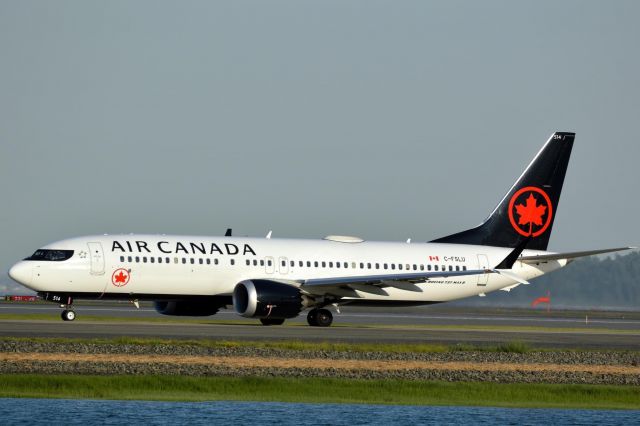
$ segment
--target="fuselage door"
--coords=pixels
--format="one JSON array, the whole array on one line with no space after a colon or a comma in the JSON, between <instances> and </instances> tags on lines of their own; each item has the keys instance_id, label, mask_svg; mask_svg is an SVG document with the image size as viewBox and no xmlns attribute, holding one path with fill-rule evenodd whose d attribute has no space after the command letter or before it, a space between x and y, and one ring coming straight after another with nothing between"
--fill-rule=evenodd
<instances>
[{"instance_id":1,"label":"fuselage door","mask_svg":"<svg viewBox=\"0 0 640 426\"><path fill-rule=\"evenodd\" d=\"M288 274L288 261L286 257L280 257L279 260L279 272L282 274Z\"/></svg>"},{"instance_id":2,"label":"fuselage door","mask_svg":"<svg viewBox=\"0 0 640 426\"><path fill-rule=\"evenodd\" d=\"M89 249L90 257L90 271L92 275L103 275L105 272L105 262L103 250L102 246L100 242L89 242L87 244Z\"/></svg>"},{"instance_id":3,"label":"fuselage door","mask_svg":"<svg viewBox=\"0 0 640 426\"><path fill-rule=\"evenodd\" d=\"M273 274L275 270L275 265L274 258L270 256L269 256L265 258L265 270L267 274Z\"/></svg>"},{"instance_id":4,"label":"fuselage door","mask_svg":"<svg viewBox=\"0 0 640 426\"><path fill-rule=\"evenodd\" d=\"M479 269L489 269L489 263L487 255L481 254L477 254ZM480 286L486 286L488 282L489 274L482 274L478 275L478 281L477 285Z\"/></svg>"}]
</instances>

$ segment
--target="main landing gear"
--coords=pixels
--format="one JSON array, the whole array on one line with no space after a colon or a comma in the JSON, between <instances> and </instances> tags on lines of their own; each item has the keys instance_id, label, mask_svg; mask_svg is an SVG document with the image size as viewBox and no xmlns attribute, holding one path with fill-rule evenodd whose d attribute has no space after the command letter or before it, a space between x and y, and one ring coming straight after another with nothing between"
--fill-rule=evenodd
<instances>
[{"instance_id":1,"label":"main landing gear","mask_svg":"<svg viewBox=\"0 0 640 426\"><path fill-rule=\"evenodd\" d=\"M331 325L333 320L333 316L331 312L327 309L321 308L322 309L315 308L310 310L307 316L307 321L310 326L327 327Z\"/></svg>"}]
</instances>

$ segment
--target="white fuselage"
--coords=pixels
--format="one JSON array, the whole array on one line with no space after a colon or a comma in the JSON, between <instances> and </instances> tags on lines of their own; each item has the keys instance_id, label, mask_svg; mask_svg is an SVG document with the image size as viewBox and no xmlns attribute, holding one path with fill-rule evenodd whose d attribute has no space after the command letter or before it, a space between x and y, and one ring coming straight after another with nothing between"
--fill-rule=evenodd
<instances>
[{"instance_id":1,"label":"white fuselage","mask_svg":"<svg viewBox=\"0 0 640 426\"><path fill-rule=\"evenodd\" d=\"M124 299L157 299L187 296L202 296L231 295L236 285L245 280L265 279L295 284L308 279L365 276L447 270L451 271L492 269L509 254L512 249L458 244L375 242L345 242L320 240L147 235L102 235L69 239L50 244L42 249L73 250L73 255L65 261L23 260L12 268L10 276L36 292L83 295L99 298L106 295ZM374 292L352 286L355 291L343 297L344 301L353 300L426 303L448 301L489 292L518 284L506 276L488 273L484 274L434 278L417 284L419 291L385 287ZM520 277L528 280L564 266L567 261L552 261L536 265L516 262L512 269ZM526 250L522 255L534 255L546 252Z\"/></svg>"}]
</instances>

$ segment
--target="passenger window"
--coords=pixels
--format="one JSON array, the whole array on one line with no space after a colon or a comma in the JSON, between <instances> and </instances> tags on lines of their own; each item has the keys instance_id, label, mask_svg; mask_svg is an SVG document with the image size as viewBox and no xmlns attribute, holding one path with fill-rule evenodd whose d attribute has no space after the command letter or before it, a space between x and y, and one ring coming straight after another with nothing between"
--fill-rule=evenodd
<instances>
[{"instance_id":1,"label":"passenger window","mask_svg":"<svg viewBox=\"0 0 640 426\"><path fill-rule=\"evenodd\" d=\"M367 269L371 269L371 263L367 263Z\"/></svg>"},{"instance_id":2,"label":"passenger window","mask_svg":"<svg viewBox=\"0 0 640 426\"><path fill-rule=\"evenodd\" d=\"M413 266L413 270L416 271L417 270L417 266L415 263Z\"/></svg>"},{"instance_id":3,"label":"passenger window","mask_svg":"<svg viewBox=\"0 0 640 426\"><path fill-rule=\"evenodd\" d=\"M325 268L326 266L326 262L323 261L322 263L322 267Z\"/></svg>"},{"instance_id":4,"label":"passenger window","mask_svg":"<svg viewBox=\"0 0 640 426\"><path fill-rule=\"evenodd\" d=\"M151 263L155 263L155 258L154 257L150 257L150 259L149 259Z\"/></svg>"},{"instance_id":5,"label":"passenger window","mask_svg":"<svg viewBox=\"0 0 640 426\"><path fill-rule=\"evenodd\" d=\"M204 264L204 262L202 258L199 258L199 264L202 265Z\"/></svg>"},{"instance_id":6,"label":"passenger window","mask_svg":"<svg viewBox=\"0 0 640 426\"><path fill-rule=\"evenodd\" d=\"M182 264L186 264L187 263L186 258L182 258Z\"/></svg>"},{"instance_id":7,"label":"passenger window","mask_svg":"<svg viewBox=\"0 0 640 426\"><path fill-rule=\"evenodd\" d=\"M137 255L135 258L136 263L139 263L140 261L140 259Z\"/></svg>"},{"instance_id":8,"label":"passenger window","mask_svg":"<svg viewBox=\"0 0 640 426\"><path fill-rule=\"evenodd\" d=\"M157 262L160 263L162 263L162 258L160 257L159 256Z\"/></svg>"},{"instance_id":9,"label":"passenger window","mask_svg":"<svg viewBox=\"0 0 640 426\"><path fill-rule=\"evenodd\" d=\"M420 271L424 271L424 266L422 263L420 266Z\"/></svg>"},{"instance_id":10,"label":"passenger window","mask_svg":"<svg viewBox=\"0 0 640 426\"><path fill-rule=\"evenodd\" d=\"M467 267L465 266L463 266L463 271L466 271L467 269Z\"/></svg>"},{"instance_id":11,"label":"passenger window","mask_svg":"<svg viewBox=\"0 0 640 426\"><path fill-rule=\"evenodd\" d=\"M195 264L195 259L194 258L190 258L190 262L191 264Z\"/></svg>"},{"instance_id":12,"label":"passenger window","mask_svg":"<svg viewBox=\"0 0 640 426\"><path fill-rule=\"evenodd\" d=\"M456 271L460 271L460 267L458 266L456 266L455 269Z\"/></svg>"},{"instance_id":13,"label":"passenger window","mask_svg":"<svg viewBox=\"0 0 640 426\"><path fill-rule=\"evenodd\" d=\"M434 270L437 271L438 271L438 265L434 265Z\"/></svg>"},{"instance_id":14,"label":"passenger window","mask_svg":"<svg viewBox=\"0 0 640 426\"><path fill-rule=\"evenodd\" d=\"M303 261L299 261L299 267L303 267L304 263Z\"/></svg>"},{"instance_id":15,"label":"passenger window","mask_svg":"<svg viewBox=\"0 0 640 426\"><path fill-rule=\"evenodd\" d=\"M125 260L124 256L120 256L120 262L124 262L124 258Z\"/></svg>"},{"instance_id":16,"label":"passenger window","mask_svg":"<svg viewBox=\"0 0 640 426\"><path fill-rule=\"evenodd\" d=\"M179 261L177 257L174 257L174 263L177 264L178 264Z\"/></svg>"},{"instance_id":17,"label":"passenger window","mask_svg":"<svg viewBox=\"0 0 640 426\"><path fill-rule=\"evenodd\" d=\"M284 267L286 266L286 262L284 261L285 260L281 261L281 266Z\"/></svg>"},{"instance_id":18,"label":"passenger window","mask_svg":"<svg viewBox=\"0 0 640 426\"><path fill-rule=\"evenodd\" d=\"M258 264L258 262L255 258L253 261L253 266L257 266Z\"/></svg>"},{"instance_id":19,"label":"passenger window","mask_svg":"<svg viewBox=\"0 0 640 426\"><path fill-rule=\"evenodd\" d=\"M311 262L309 261L307 261L307 267L311 267Z\"/></svg>"},{"instance_id":20,"label":"passenger window","mask_svg":"<svg viewBox=\"0 0 640 426\"><path fill-rule=\"evenodd\" d=\"M265 264L264 260L260 260L260 266L264 266Z\"/></svg>"},{"instance_id":21,"label":"passenger window","mask_svg":"<svg viewBox=\"0 0 640 426\"><path fill-rule=\"evenodd\" d=\"M380 263L376 263L375 265L375 269L380 269L379 264Z\"/></svg>"},{"instance_id":22,"label":"passenger window","mask_svg":"<svg viewBox=\"0 0 640 426\"><path fill-rule=\"evenodd\" d=\"M391 264L391 269L394 270L396 269L396 265L395 264Z\"/></svg>"},{"instance_id":23,"label":"passenger window","mask_svg":"<svg viewBox=\"0 0 640 426\"><path fill-rule=\"evenodd\" d=\"M314 265L317 269L318 265L318 261L314 261Z\"/></svg>"},{"instance_id":24,"label":"passenger window","mask_svg":"<svg viewBox=\"0 0 640 426\"><path fill-rule=\"evenodd\" d=\"M230 262L230 263L232 266L235 265L235 259L231 259Z\"/></svg>"},{"instance_id":25,"label":"passenger window","mask_svg":"<svg viewBox=\"0 0 640 426\"><path fill-rule=\"evenodd\" d=\"M453 266L451 265L449 265L449 271L453 271Z\"/></svg>"},{"instance_id":26,"label":"passenger window","mask_svg":"<svg viewBox=\"0 0 640 426\"><path fill-rule=\"evenodd\" d=\"M268 260L267 262L268 266L272 266L273 265L272 260Z\"/></svg>"},{"instance_id":27,"label":"passenger window","mask_svg":"<svg viewBox=\"0 0 640 426\"><path fill-rule=\"evenodd\" d=\"M364 263L360 263L360 269L364 269Z\"/></svg>"},{"instance_id":28,"label":"passenger window","mask_svg":"<svg viewBox=\"0 0 640 426\"><path fill-rule=\"evenodd\" d=\"M403 265L401 264L399 264L398 267L399 270L402 270L403 269Z\"/></svg>"},{"instance_id":29,"label":"passenger window","mask_svg":"<svg viewBox=\"0 0 640 426\"><path fill-rule=\"evenodd\" d=\"M129 261L127 262L132 262L132 257L130 256L128 256L127 260Z\"/></svg>"},{"instance_id":30,"label":"passenger window","mask_svg":"<svg viewBox=\"0 0 640 426\"><path fill-rule=\"evenodd\" d=\"M329 267L332 268L333 268L333 262L329 262Z\"/></svg>"},{"instance_id":31,"label":"passenger window","mask_svg":"<svg viewBox=\"0 0 640 426\"><path fill-rule=\"evenodd\" d=\"M385 262L384 267L385 270L388 269L388 263L387 265Z\"/></svg>"},{"instance_id":32,"label":"passenger window","mask_svg":"<svg viewBox=\"0 0 640 426\"><path fill-rule=\"evenodd\" d=\"M340 262L336 262L336 268L340 268L341 265Z\"/></svg>"}]
</instances>

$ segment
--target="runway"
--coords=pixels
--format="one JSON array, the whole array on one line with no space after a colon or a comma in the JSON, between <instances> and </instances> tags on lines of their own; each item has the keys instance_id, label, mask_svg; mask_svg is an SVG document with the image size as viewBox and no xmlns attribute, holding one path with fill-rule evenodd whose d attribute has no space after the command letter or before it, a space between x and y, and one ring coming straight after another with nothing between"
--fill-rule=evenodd
<instances>
[{"instance_id":1,"label":"runway","mask_svg":"<svg viewBox=\"0 0 640 426\"><path fill-rule=\"evenodd\" d=\"M263 327L256 320L243 318L228 310L222 311L213 317L179 318L160 316L148 305L138 310L129 305L77 305L76 310L78 317L73 323L59 320L59 306L43 304L15 304L1 303L0 316L10 314L11 318L0 319L0 333L4 336L28 337L110 338L123 336L174 339L265 340L293 340L338 342L427 343L490 345L515 341L525 342L534 347L640 350L640 312L623 313L559 311L550 313L526 310L475 309L447 306L394 309L357 308L345 307L340 314L335 315L334 326L328 328L308 327L304 315L286 322L284 326ZM39 319L28 319L35 314Z\"/></svg>"}]
</instances>

